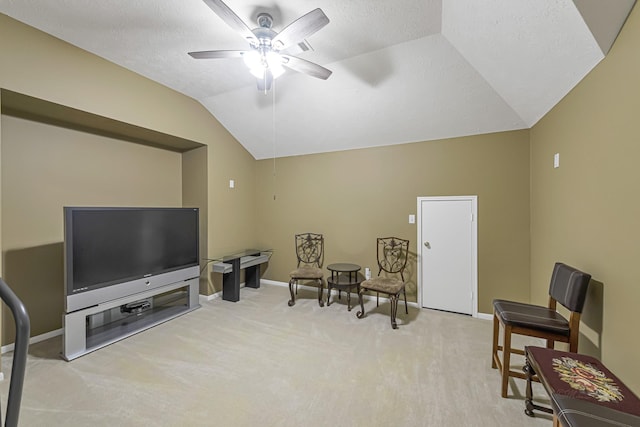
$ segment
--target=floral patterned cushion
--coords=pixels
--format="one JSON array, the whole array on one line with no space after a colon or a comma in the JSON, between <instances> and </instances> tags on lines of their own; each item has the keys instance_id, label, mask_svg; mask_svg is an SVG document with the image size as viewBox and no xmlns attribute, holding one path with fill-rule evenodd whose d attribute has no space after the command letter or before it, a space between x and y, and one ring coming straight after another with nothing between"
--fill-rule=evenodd
<instances>
[{"instance_id":1,"label":"floral patterned cushion","mask_svg":"<svg viewBox=\"0 0 640 427\"><path fill-rule=\"evenodd\" d=\"M557 394L587 401L619 411L640 416L640 399L621 381L597 359L591 356L534 346L527 346L525 350L529 361L549 394Z\"/></svg>"}]
</instances>

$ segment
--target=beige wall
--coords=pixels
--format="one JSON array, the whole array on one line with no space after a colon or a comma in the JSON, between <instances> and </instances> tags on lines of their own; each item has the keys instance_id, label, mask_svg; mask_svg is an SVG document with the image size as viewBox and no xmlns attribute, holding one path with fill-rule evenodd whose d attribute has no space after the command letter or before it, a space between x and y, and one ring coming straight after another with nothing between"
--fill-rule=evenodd
<instances>
[{"instance_id":1,"label":"beige wall","mask_svg":"<svg viewBox=\"0 0 640 427\"><path fill-rule=\"evenodd\" d=\"M32 336L60 329L63 309L63 231L62 206L182 206L181 174L181 155L174 152L138 145L7 116L1 116L2 126L2 222L4 279L24 302L30 315ZM15 328L9 312L5 310L3 344L13 342Z\"/></svg>"},{"instance_id":2,"label":"beige wall","mask_svg":"<svg viewBox=\"0 0 640 427\"><path fill-rule=\"evenodd\" d=\"M416 224L408 224L408 214L416 214L417 196L478 195L479 312L492 313L491 300L497 296L527 300L529 292L529 152L528 131L516 131L436 141L277 159L275 180L272 160L257 161L256 187L259 210L258 217L260 243L276 250L264 277L288 283L288 272L296 265L293 234L307 231L322 233L325 237L325 265L335 262L353 262L376 269L376 237L395 236L410 240L413 257L409 266L410 274L408 289L409 298L416 301Z\"/></svg>"},{"instance_id":3,"label":"beige wall","mask_svg":"<svg viewBox=\"0 0 640 427\"><path fill-rule=\"evenodd\" d=\"M249 248L255 247L257 240L255 222L256 210L254 180L255 172L254 167L255 159L234 139L219 139L214 146L209 146L209 154L207 158L208 178L208 250L208 258L213 259ZM205 270L207 279L206 283L201 284L201 294L209 295L222 290L222 275L218 273L212 273L210 262ZM235 179L235 189L229 189L229 179Z\"/></svg>"},{"instance_id":4,"label":"beige wall","mask_svg":"<svg viewBox=\"0 0 640 427\"><path fill-rule=\"evenodd\" d=\"M196 101L150 80L12 19L0 13L0 87L56 103L139 126L204 143L213 143L217 137L231 138L225 129Z\"/></svg>"},{"instance_id":5,"label":"beige wall","mask_svg":"<svg viewBox=\"0 0 640 427\"><path fill-rule=\"evenodd\" d=\"M2 229L1 225L2 221L2 206L1 202L2 194L2 179L1 168L0 171L0 254L3 248ZM4 304L0 304L0 345L2 341L4 323L2 320L3 315L8 309ZM2 160L2 120L0 114L0 165ZM4 270L2 256L0 256L0 277L4 278ZM2 95L0 92L0 107L2 104ZM0 362L0 369L2 369L2 365Z\"/></svg>"},{"instance_id":6,"label":"beige wall","mask_svg":"<svg viewBox=\"0 0 640 427\"><path fill-rule=\"evenodd\" d=\"M200 268L205 268L207 263L204 259L208 254L208 216L208 182L207 153L208 147L206 146L189 151L182 154L182 206L187 207L199 207L199 233L201 237L199 243L199 251L201 255ZM207 294L208 282L206 275L200 275L200 294Z\"/></svg>"},{"instance_id":7,"label":"beige wall","mask_svg":"<svg viewBox=\"0 0 640 427\"><path fill-rule=\"evenodd\" d=\"M640 169L637 164L640 157L639 131L640 97L640 11L636 6L608 56L559 104L531 130L531 236L532 302L544 303L553 262L560 260L591 273L594 279L581 330L587 332L588 339L581 338L580 350L595 353L636 392L640 392L640 370L636 367L640 356L640 343L636 337L640 321L635 315L640 299L640 283L634 267L640 258L640 202L637 197ZM560 169L552 168L554 153L560 153Z\"/></svg>"},{"instance_id":8,"label":"beige wall","mask_svg":"<svg viewBox=\"0 0 640 427\"><path fill-rule=\"evenodd\" d=\"M6 89L141 127L191 140L207 146L182 155L116 140L98 144L94 135L52 127L47 128L52 134L69 132L75 136L64 143L77 143L76 149L53 149L54 143L40 137L28 142L37 150L29 155L21 149L9 156L6 151L16 149L13 135L22 138L45 125L36 122L14 133L19 119L3 116L1 121L12 123L8 131L4 125L0 139L1 156L4 167L0 175L30 172L23 180L2 180L3 200L14 197L21 201L16 206L3 203L0 207L3 224L14 224L19 206L37 210L42 205L47 209L31 223L32 231L12 230L16 234L0 241L5 260L2 274L5 279L19 272L26 274L18 280L29 285L22 292L32 316L32 336L60 328L62 291L45 288L44 272L50 269L61 273L62 266L51 261L61 255L61 216L57 209L69 200L77 200L83 204L111 204L154 205L161 204L200 206L206 243L203 258L255 245L255 235L250 218L255 210L253 181L253 158L200 103L170 89L0 14L0 89ZM124 185L120 175L107 175L91 192L83 182L67 182L65 172L69 166L84 179L102 168L115 165L128 171L129 185ZM166 175L155 174L137 175L130 162L134 158L140 160L144 171L158 158L172 158L172 172ZM26 262L24 257L19 265L6 263L7 256L14 260L21 249L40 248L48 260L47 264ZM207 269L201 287L204 293L214 293L219 279ZM42 195L40 185L49 183L49 174L51 184L64 182L66 186ZM226 190L231 171L241 183L232 194ZM66 165L64 153L73 157L83 155L87 160L78 165ZM33 170L44 155L52 160L37 170ZM152 197L145 190L164 187L162 194L152 189ZM12 341L9 335L3 342Z\"/></svg>"}]
</instances>

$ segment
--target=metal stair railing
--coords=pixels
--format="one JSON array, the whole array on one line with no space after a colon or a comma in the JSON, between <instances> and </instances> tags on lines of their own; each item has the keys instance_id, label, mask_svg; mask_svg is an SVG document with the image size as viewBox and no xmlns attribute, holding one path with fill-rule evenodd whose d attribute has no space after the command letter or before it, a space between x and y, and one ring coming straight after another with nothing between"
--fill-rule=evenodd
<instances>
[{"instance_id":1,"label":"metal stair railing","mask_svg":"<svg viewBox=\"0 0 640 427\"><path fill-rule=\"evenodd\" d=\"M5 426L10 427L16 427L18 424L18 420L21 402L30 336L30 320L26 308L22 302L5 282L0 277L0 297L10 309L13 315L16 326L16 333L15 344L7 406L5 421Z\"/></svg>"}]
</instances>

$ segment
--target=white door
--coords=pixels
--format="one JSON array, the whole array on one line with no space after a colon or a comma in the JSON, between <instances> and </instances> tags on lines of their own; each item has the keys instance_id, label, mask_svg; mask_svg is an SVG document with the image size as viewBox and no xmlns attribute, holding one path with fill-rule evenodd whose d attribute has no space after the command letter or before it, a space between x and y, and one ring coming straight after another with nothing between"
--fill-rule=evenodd
<instances>
[{"instance_id":1,"label":"white door","mask_svg":"<svg viewBox=\"0 0 640 427\"><path fill-rule=\"evenodd\" d=\"M477 196L458 196L454 197L418 197L418 232L419 278L421 282L418 287L422 307L437 309L477 316Z\"/></svg>"}]
</instances>

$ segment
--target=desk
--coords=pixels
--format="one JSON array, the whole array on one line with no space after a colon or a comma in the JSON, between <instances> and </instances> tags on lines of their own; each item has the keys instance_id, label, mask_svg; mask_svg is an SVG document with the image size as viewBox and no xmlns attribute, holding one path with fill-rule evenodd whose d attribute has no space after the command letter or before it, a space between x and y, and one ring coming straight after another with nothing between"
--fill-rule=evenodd
<instances>
[{"instance_id":1,"label":"desk","mask_svg":"<svg viewBox=\"0 0 640 427\"><path fill-rule=\"evenodd\" d=\"M361 268L359 265L348 263L335 263L327 266L327 268L331 273L331 277L327 279L328 294L327 299L327 306L330 306L331 288L337 288L340 293L343 289L347 291L347 295L348 311L351 311L350 296L352 288L356 287L357 292L359 292L360 283L363 281L363 277L358 273Z\"/></svg>"},{"instance_id":2,"label":"desk","mask_svg":"<svg viewBox=\"0 0 640 427\"><path fill-rule=\"evenodd\" d=\"M245 269L245 287L260 288L260 264L267 262L269 260L270 254L268 250L248 249L237 253L228 255L211 261L217 261L213 266L213 272L223 273L223 285L222 296L223 300L235 302L239 301L240 291L240 270Z\"/></svg>"}]
</instances>

